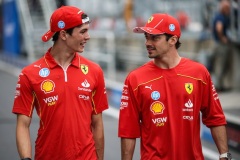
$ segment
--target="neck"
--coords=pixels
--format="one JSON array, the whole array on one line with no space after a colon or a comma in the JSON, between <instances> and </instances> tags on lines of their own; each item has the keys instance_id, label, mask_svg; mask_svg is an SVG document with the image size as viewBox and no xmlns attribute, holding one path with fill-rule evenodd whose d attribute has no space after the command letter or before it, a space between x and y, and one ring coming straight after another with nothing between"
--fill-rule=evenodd
<instances>
[{"instance_id":1,"label":"neck","mask_svg":"<svg viewBox=\"0 0 240 160\"><path fill-rule=\"evenodd\" d=\"M75 53L74 52L70 52L63 49L65 48L61 47L58 47L54 45L53 46L51 49L50 53L53 57L55 61L65 69L68 67L75 55Z\"/></svg>"},{"instance_id":2,"label":"neck","mask_svg":"<svg viewBox=\"0 0 240 160\"><path fill-rule=\"evenodd\" d=\"M154 58L154 64L159 67L163 69L170 69L175 67L180 63L181 59L181 58L177 52L175 53L174 53L171 55L168 54L168 55L158 58Z\"/></svg>"}]
</instances>

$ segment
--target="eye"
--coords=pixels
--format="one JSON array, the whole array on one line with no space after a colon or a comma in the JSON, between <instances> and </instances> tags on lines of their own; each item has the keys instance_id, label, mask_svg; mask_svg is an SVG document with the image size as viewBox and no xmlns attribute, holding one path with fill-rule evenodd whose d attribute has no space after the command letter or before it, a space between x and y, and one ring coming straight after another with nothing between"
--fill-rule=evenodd
<instances>
[{"instance_id":1,"label":"eye","mask_svg":"<svg viewBox=\"0 0 240 160\"><path fill-rule=\"evenodd\" d=\"M151 40L156 41L160 39L160 35L152 35L151 38Z\"/></svg>"},{"instance_id":2,"label":"eye","mask_svg":"<svg viewBox=\"0 0 240 160\"><path fill-rule=\"evenodd\" d=\"M146 40L157 41L160 39L161 35L155 35L145 34L145 36Z\"/></svg>"},{"instance_id":3,"label":"eye","mask_svg":"<svg viewBox=\"0 0 240 160\"><path fill-rule=\"evenodd\" d=\"M87 29L84 29L79 32L82 34L83 34L87 32Z\"/></svg>"},{"instance_id":4,"label":"eye","mask_svg":"<svg viewBox=\"0 0 240 160\"><path fill-rule=\"evenodd\" d=\"M80 34L86 34L87 33L89 29L85 27L83 29L82 27L79 31Z\"/></svg>"}]
</instances>

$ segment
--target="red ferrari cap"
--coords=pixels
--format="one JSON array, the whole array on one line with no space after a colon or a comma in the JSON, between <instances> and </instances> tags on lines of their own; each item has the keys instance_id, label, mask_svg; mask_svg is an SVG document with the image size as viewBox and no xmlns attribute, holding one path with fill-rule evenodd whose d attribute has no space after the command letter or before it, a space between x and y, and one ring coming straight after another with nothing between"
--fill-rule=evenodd
<instances>
[{"instance_id":1,"label":"red ferrari cap","mask_svg":"<svg viewBox=\"0 0 240 160\"><path fill-rule=\"evenodd\" d=\"M163 14L157 13L155 14L153 14L148 20L148 21L144 27L135 27L133 30L133 32L138 33L142 33L147 32L147 33L156 35L157 34L162 34L166 33L168 34L175 35L180 38L181 34L181 31L179 23L175 18L167 14Z\"/></svg>"},{"instance_id":2,"label":"red ferrari cap","mask_svg":"<svg viewBox=\"0 0 240 160\"><path fill-rule=\"evenodd\" d=\"M63 6L55 10L51 16L50 21L50 30L45 33L42 37L42 41L46 42L57 32L63 30L69 29L82 24L90 21L89 17L82 19L81 16L84 12L80 9L72 6Z\"/></svg>"}]
</instances>

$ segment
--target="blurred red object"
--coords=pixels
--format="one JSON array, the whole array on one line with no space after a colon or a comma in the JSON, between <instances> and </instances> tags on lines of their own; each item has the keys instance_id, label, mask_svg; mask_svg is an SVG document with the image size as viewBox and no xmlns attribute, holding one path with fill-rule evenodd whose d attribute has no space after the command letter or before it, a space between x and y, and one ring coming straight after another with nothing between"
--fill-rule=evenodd
<instances>
[{"instance_id":1,"label":"blurred red object","mask_svg":"<svg viewBox=\"0 0 240 160\"><path fill-rule=\"evenodd\" d=\"M180 24L181 29L186 29L189 23L189 17L186 12L182 11L178 11L176 15L178 16L176 17L178 20Z\"/></svg>"}]
</instances>

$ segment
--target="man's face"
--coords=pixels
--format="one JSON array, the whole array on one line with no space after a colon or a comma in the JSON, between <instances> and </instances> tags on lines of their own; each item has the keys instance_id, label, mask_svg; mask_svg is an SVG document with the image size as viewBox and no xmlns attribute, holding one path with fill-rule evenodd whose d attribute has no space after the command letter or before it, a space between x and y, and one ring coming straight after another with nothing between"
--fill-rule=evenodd
<instances>
[{"instance_id":1,"label":"man's face","mask_svg":"<svg viewBox=\"0 0 240 160\"><path fill-rule=\"evenodd\" d=\"M68 35L66 39L66 44L69 48L75 52L80 52L80 53L84 51L84 49L85 45L90 38L89 31L88 33L89 29L89 24L87 23L85 24L80 25L82 26L76 27L74 28L72 34L73 35Z\"/></svg>"},{"instance_id":2,"label":"man's face","mask_svg":"<svg viewBox=\"0 0 240 160\"><path fill-rule=\"evenodd\" d=\"M145 34L146 41L145 43L148 53L148 57L151 58L159 58L166 54L168 52L169 48L168 41L166 41L166 35L162 34L163 35L154 35L146 33Z\"/></svg>"},{"instance_id":3,"label":"man's face","mask_svg":"<svg viewBox=\"0 0 240 160\"><path fill-rule=\"evenodd\" d=\"M231 8L230 4L227 0L223 0L221 3L222 13L225 15L230 15L230 8Z\"/></svg>"}]
</instances>

